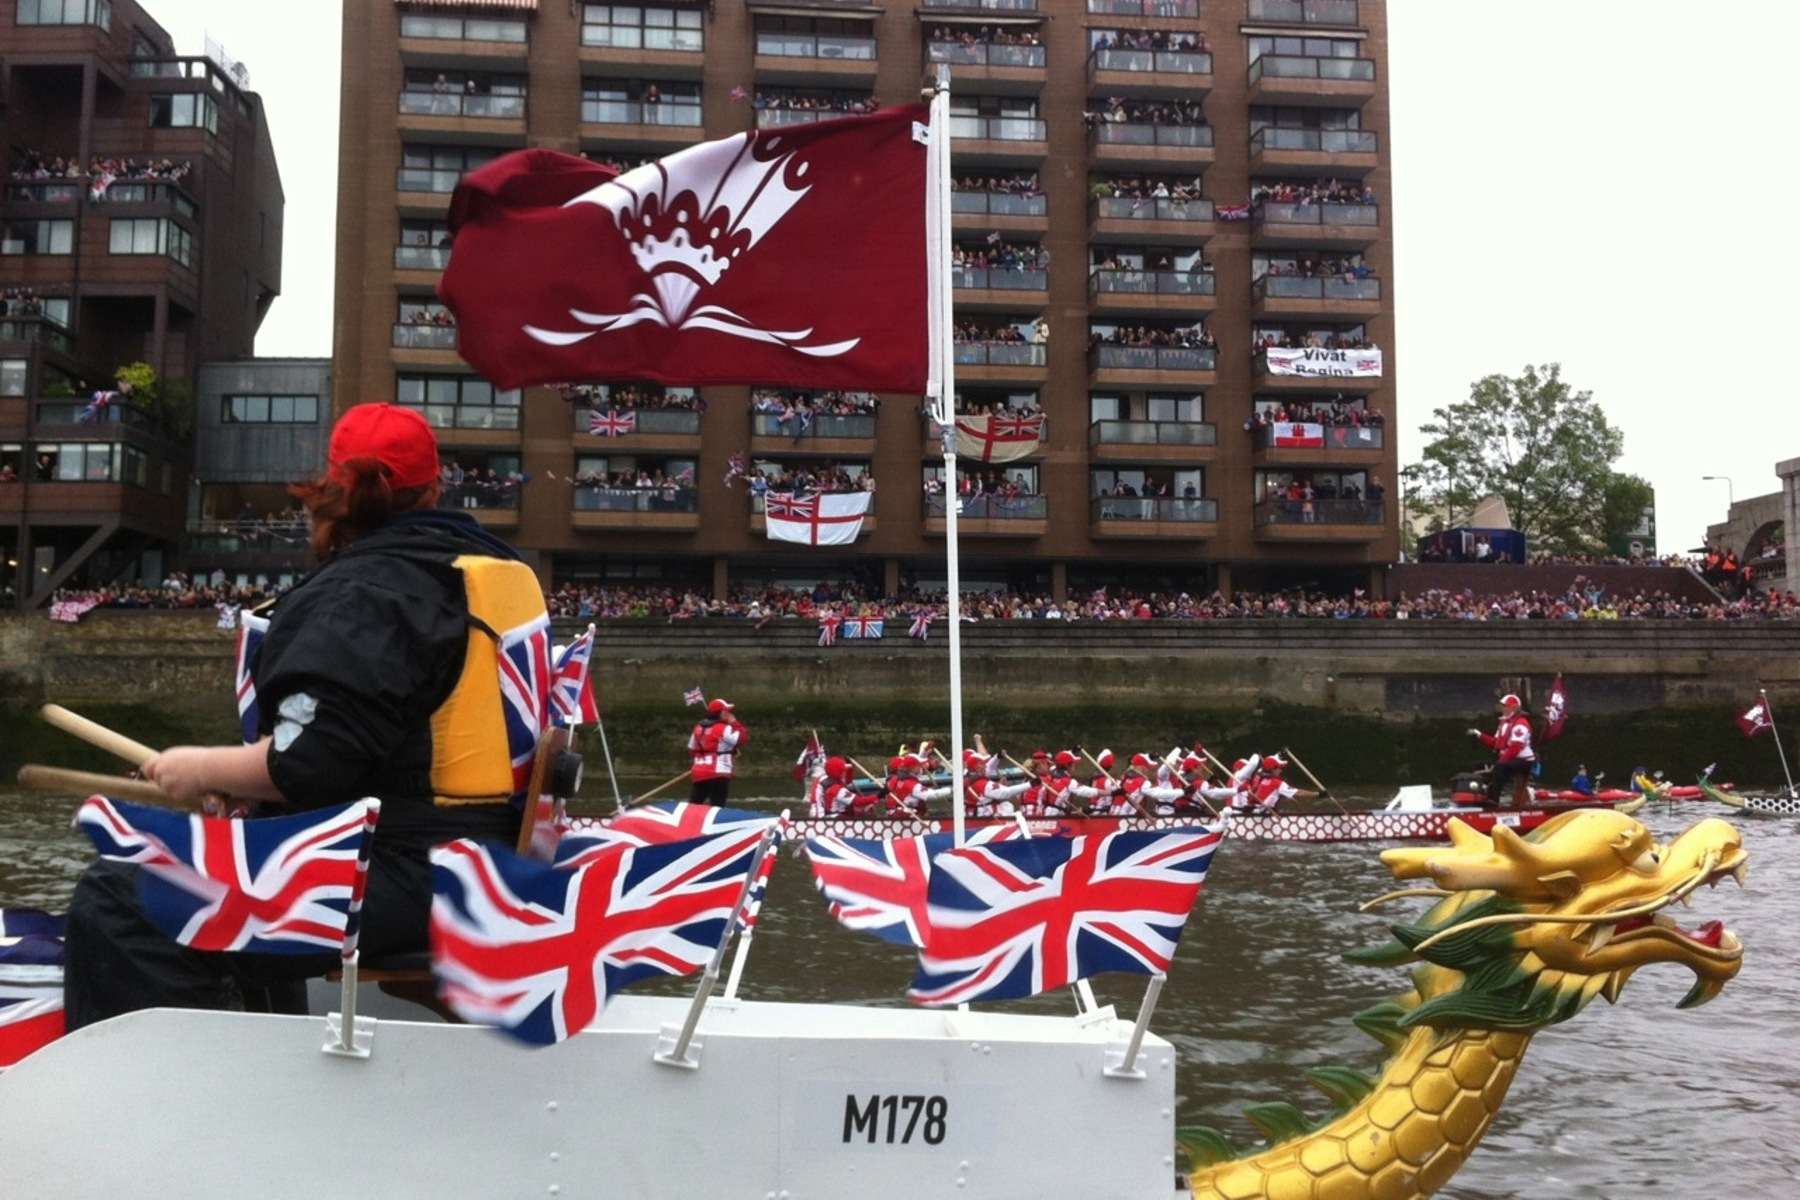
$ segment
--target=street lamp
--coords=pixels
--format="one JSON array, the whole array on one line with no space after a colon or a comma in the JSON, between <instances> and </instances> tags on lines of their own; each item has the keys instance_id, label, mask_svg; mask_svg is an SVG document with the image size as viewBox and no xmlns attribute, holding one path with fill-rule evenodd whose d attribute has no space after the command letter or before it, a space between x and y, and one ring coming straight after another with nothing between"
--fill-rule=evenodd
<instances>
[{"instance_id":1,"label":"street lamp","mask_svg":"<svg viewBox=\"0 0 1800 1200\"><path fill-rule=\"evenodd\" d=\"M1734 485L1730 476L1710 475L1701 477L1703 481L1722 481L1727 483L1728 491L1728 517L1730 507L1735 505L1734 490Z\"/></svg>"}]
</instances>

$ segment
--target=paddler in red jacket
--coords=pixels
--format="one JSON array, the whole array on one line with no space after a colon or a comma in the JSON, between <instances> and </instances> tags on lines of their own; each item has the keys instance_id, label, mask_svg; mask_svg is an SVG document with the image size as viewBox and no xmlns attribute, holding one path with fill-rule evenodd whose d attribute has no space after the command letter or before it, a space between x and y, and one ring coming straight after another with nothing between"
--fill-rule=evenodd
<instances>
[{"instance_id":1,"label":"paddler in red jacket","mask_svg":"<svg viewBox=\"0 0 1800 1200\"><path fill-rule=\"evenodd\" d=\"M1496 761L1491 773L1487 793L1489 806L1499 806L1501 794L1511 787L1513 807L1524 807L1529 799L1529 781L1536 763L1530 719L1522 713L1522 702L1516 694L1508 693L1501 698L1499 707L1501 719L1494 733L1490 735L1472 727L1468 732L1496 754Z\"/></svg>"},{"instance_id":2,"label":"paddler in red jacket","mask_svg":"<svg viewBox=\"0 0 1800 1200\"><path fill-rule=\"evenodd\" d=\"M728 802L730 784L735 772L735 756L747 742L747 730L736 717L732 704L716 697L709 704L706 718L694 726L688 746L692 761L690 802L724 805Z\"/></svg>"}]
</instances>

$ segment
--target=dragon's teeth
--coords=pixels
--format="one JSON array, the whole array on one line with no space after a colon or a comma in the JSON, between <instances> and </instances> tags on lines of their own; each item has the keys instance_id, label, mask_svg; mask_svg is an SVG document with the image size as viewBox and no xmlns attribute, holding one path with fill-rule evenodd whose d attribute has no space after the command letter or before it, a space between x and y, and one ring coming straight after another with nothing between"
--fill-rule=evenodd
<instances>
[{"instance_id":1,"label":"dragon's teeth","mask_svg":"<svg viewBox=\"0 0 1800 1200\"><path fill-rule=\"evenodd\" d=\"M1597 953L1609 943L1615 930L1615 926L1610 923L1604 923L1596 926L1590 938L1589 953Z\"/></svg>"},{"instance_id":2,"label":"dragon's teeth","mask_svg":"<svg viewBox=\"0 0 1800 1200\"><path fill-rule=\"evenodd\" d=\"M1741 862L1731 873L1731 875L1740 887L1744 887L1744 883L1747 873L1747 865Z\"/></svg>"},{"instance_id":3,"label":"dragon's teeth","mask_svg":"<svg viewBox=\"0 0 1800 1200\"><path fill-rule=\"evenodd\" d=\"M1680 901L1684 907L1692 909L1692 903L1691 892L1681 894Z\"/></svg>"}]
</instances>

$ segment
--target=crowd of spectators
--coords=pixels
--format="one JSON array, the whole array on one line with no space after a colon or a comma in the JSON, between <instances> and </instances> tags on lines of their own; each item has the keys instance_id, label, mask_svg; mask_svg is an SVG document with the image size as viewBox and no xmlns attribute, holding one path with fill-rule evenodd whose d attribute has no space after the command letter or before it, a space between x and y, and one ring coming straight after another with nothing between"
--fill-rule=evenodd
<instances>
[{"instance_id":1,"label":"crowd of spectators","mask_svg":"<svg viewBox=\"0 0 1800 1200\"><path fill-rule=\"evenodd\" d=\"M1323 334L1315 331L1296 334L1291 331L1263 331L1253 336L1252 353L1271 348L1298 349L1379 349L1378 345L1360 330Z\"/></svg>"},{"instance_id":2,"label":"crowd of spectators","mask_svg":"<svg viewBox=\"0 0 1800 1200\"><path fill-rule=\"evenodd\" d=\"M1121 260L1119 249L1095 249L1093 269L1122 272L1175 272L1179 270L1176 256L1168 252L1126 252L1128 257ZM1213 273L1213 264L1203 256L1195 256L1183 272L1204 275ZM1131 258L1141 260L1134 263Z\"/></svg>"},{"instance_id":3,"label":"crowd of spectators","mask_svg":"<svg viewBox=\"0 0 1800 1200\"><path fill-rule=\"evenodd\" d=\"M849 114L872 113L880 106L872 96L855 96L837 92L827 93L780 90L758 90L755 94L753 104L755 108L786 111L810 111Z\"/></svg>"},{"instance_id":4,"label":"crowd of spectators","mask_svg":"<svg viewBox=\"0 0 1800 1200\"><path fill-rule=\"evenodd\" d=\"M1250 200L1253 205L1266 203L1318 205L1327 203L1372 205L1376 203L1376 193L1363 182L1326 180L1265 181L1257 183L1250 191Z\"/></svg>"},{"instance_id":5,"label":"crowd of spectators","mask_svg":"<svg viewBox=\"0 0 1800 1200\"><path fill-rule=\"evenodd\" d=\"M1008 271L1043 270L1048 268L1050 257L1049 250L1039 244L1023 243L1010 243L999 240L997 235L986 242L974 245L957 244L953 246L953 268L966 270L983 269Z\"/></svg>"},{"instance_id":6,"label":"crowd of spectators","mask_svg":"<svg viewBox=\"0 0 1800 1200\"><path fill-rule=\"evenodd\" d=\"M1244 427L1249 430L1277 423L1309 423L1332 427L1379 427L1385 424L1385 415L1339 396L1327 401L1285 400L1257 408Z\"/></svg>"},{"instance_id":7,"label":"crowd of spectators","mask_svg":"<svg viewBox=\"0 0 1800 1200\"><path fill-rule=\"evenodd\" d=\"M1039 494L1030 476L997 469L984 471L959 471L957 481L958 495L965 498L988 497L1010 500ZM927 495L942 495L945 483L940 474L927 474L924 480L924 490Z\"/></svg>"},{"instance_id":8,"label":"crowd of spectators","mask_svg":"<svg viewBox=\"0 0 1800 1200\"><path fill-rule=\"evenodd\" d=\"M412 305L403 307L400 316L400 324L414 326L453 327L457 324L454 315L448 308L440 306Z\"/></svg>"},{"instance_id":9,"label":"crowd of spectators","mask_svg":"<svg viewBox=\"0 0 1800 1200\"><path fill-rule=\"evenodd\" d=\"M1018 403L1006 399L984 400L966 400L959 396L956 405L957 416L1002 416L1018 418L1030 418L1042 415L1043 407L1034 403ZM922 405L922 410L929 416L930 406L928 401Z\"/></svg>"},{"instance_id":10,"label":"crowd of spectators","mask_svg":"<svg viewBox=\"0 0 1800 1200\"><path fill-rule=\"evenodd\" d=\"M1373 276L1373 270L1360 253L1340 256L1315 254L1308 252L1289 260L1270 259L1265 274L1273 276L1315 278L1341 278L1347 280L1365 279Z\"/></svg>"},{"instance_id":11,"label":"crowd of spectators","mask_svg":"<svg viewBox=\"0 0 1800 1200\"><path fill-rule=\"evenodd\" d=\"M1118 326L1106 331L1090 331L1090 345L1115 345L1133 347L1168 347L1217 349L1216 336L1202 325L1169 328L1145 326Z\"/></svg>"},{"instance_id":12,"label":"crowd of spectators","mask_svg":"<svg viewBox=\"0 0 1800 1200\"><path fill-rule=\"evenodd\" d=\"M585 488L670 492L694 487L695 480L691 470L683 470L678 473L667 472L661 467L652 467L646 464L635 468L612 471L585 470L577 472L572 481L575 486Z\"/></svg>"},{"instance_id":13,"label":"crowd of spectators","mask_svg":"<svg viewBox=\"0 0 1800 1200\"><path fill-rule=\"evenodd\" d=\"M32 288L21 286L7 286L0 294L0 311L8 316L21 317L38 316L44 312L44 298Z\"/></svg>"},{"instance_id":14,"label":"crowd of spectators","mask_svg":"<svg viewBox=\"0 0 1800 1200\"><path fill-rule=\"evenodd\" d=\"M873 492L876 487L873 474L866 470L858 474L832 462L817 464L759 464L750 474L749 485L750 495L760 497L770 492L803 495L862 491Z\"/></svg>"},{"instance_id":15,"label":"crowd of spectators","mask_svg":"<svg viewBox=\"0 0 1800 1200\"><path fill-rule=\"evenodd\" d=\"M1102 107L1084 112L1083 120L1090 130L1101 124L1128 124L1174 126L1204 126L1208 124L1200 101L1183 99L1153 100L1111 96L1102 102Z\"/></svg>"},{"instance_id":16,"label":"crowd of spectators","mask_svg":"<svg viewBox=\"0 0 1800 1200\"><path fill-rule=\"evenodd\" d=\"M1049 341L1050 328L1046 319L1040 317L1031 324L1029 333L1015 324L1006 322L956 321L953 327L953 341L961 343L982 343L1045 344Z\"/></svg>"},{"instance_id":17,"label":"crowd of spectators","mask_svg":"<svg viewBox=\"0 0 1800 1200\"><path fill-rule=\"evenodd\" d=\"M995 193L1030 197L1044 194L1036 172L988 176L962 175L952 179L952 191Z\"/></svg>"},{"instance_id":18,"label":"crowd of spectators","mask_svg":"<svg viewBox=\"0 0 1800 1200\"><path fill-rule=\"evenodd\" d=\"M519 490L528 478L516 469L502 472L493 467L465 466L452 458L443 462L440 468L440 507L469 509L511 507L516 505Z\"/></svg>"},{"instance_id":19,"label":"crowd of spectators","mask_svg":"<svg viewBox=\"0 0 1800 1200\"><path fill-rule=\"evenodd\" d=\"M1039 46L1044 44L1041 32L1037 28L981 25L977 26L962 25L956 26L937 25L929 28L926 40L933 43L948 43L966 46L991 45Z\"/></svg>"},{"instance_id":20,"label":"crowd of spectators","mask_svg":"<svg viewBox=\"0 0 1800 1200\"><path fill-rule=\"evenodd\" d=\"M160 586L141 584L110 585L105 587L61 589L52 594L52 602L95 600L95 608L177 610L212 609L219 605L237 607L258 604L272 598L285 589L271 585L244 585L195 579L183 573L170 573Z\"/></svg>"},{"instance_id":21,"label":"crowd of spectators","mask_svg":"<svg viewBox=\"0 0 1800 1200\"><path fill-rule=\"evenodd\" d=\"M192 164L190 160L146 159L118 156L94 156L85 169L77 156L52 156L34 149L15 151L11 173L15 180L41 181L64 180L86 180L98 195L113 182L181 182L191 173Z\"/></svg>"},{"instance_id":22,"label":"crowd of spectators","mask_svg":"<svg viewBox=\"0 0 1800 1200\"><path fill-rule=\"evenodd\" d=\"M1125 198L1148 201L1163 199L1178 201L1198 200L1203 198L1201 178L1171 180L1165 177L1149 176L1110 176L1096 178L1090 185L1090 195L1095 198Z\"/></svg>"},{"instance_id":23,"label":"crowd of spectators","mask_svg":"<svg viewBox=\"0 0 1800 1200\"><path fill-rule=\"evenodd\" d=\"M297 546L306 542L310 526L306 512L297 504L275 511L267 511L246 500L234 516L216 516L201 519L198 529L199 533L232 536L253 547Z\"/></svg>"},{"instance_id":24,"label":"crowd of spectators","mask_svg":"<svg viewBox=\"0 0 1800 1200\"><path fill-rule=\"evenodd\" d=\"M590 409L601 411L625 410L674 411L705 411L705 403L699 393L690 389L668 389L659 385L644 383L603 384L561 384L558 389L567 401L580 402Z\"/></svg>"},{"instance_id":25,"label":"crowd of spectators","mask_svg":"<svg viewBox=\"0 0 1800 1200\"><path fill-rule=\"evenodd\" d=\"M1121 50L1194 53L1208 53L1211 49L1204 34L1195 32L1177 32L1162 30L1124 29L1097 33L1093 39L1091 51Z\"/></svg>"},{"instance_id":26,"label":"crowd of spectators","mask_svg":"<svg viewBox=\"0 0 1800 1200\"><path fill-rule=\"evenodd\" d=\"M805 412L817 415L848 416L877 414L880 402L878 395L868 392L838 391L811 392L768 389L754 389L751 394L751 405L753 413L783 416Z\"/></svg>"},{"instance_id":27,"label":"crowd of spectators","mask_svg":"<svg viewBox=\"0 0 1800 1200\"><path fill-rule=\"evenodd\" d=\"M1378 476L1370 475L1366 489L1351 476L1338 476L1329 472L1317 475L1295 474L1284 484L1272 479L1265 485L1264 500L1274 502L1289 520L1307 524L1318 522L1320 513L1316 503L1324 501L1367 501L1372 505L1380 503L1385 497L1385 490Z\"/></svg>"}]
</instances>

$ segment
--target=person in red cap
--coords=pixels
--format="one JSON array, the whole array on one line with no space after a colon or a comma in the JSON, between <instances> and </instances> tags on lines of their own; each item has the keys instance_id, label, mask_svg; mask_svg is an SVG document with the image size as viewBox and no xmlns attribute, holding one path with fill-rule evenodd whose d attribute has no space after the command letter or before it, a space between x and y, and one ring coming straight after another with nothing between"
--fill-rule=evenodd
<instances>
[{"instance_id":1,"label":"person in red cap","mask_svg":"<svg viewBox=\"0 0 1800 1200\"><path fill-rule=\"evenodd\" d=\"M512 550L459 510L439 510L439 458L433 430L417 412L389 404L364 404L348 409L333 427L322 477L290 489L309 514L317 567L268 610L266 635L248 663L259 713L256 739L245 745L172 747L149 760L142 772L180 803L197 803L212 795L290 809L335 806L375 796L383 805L373 843L360 931L364 962L425 950L432 892L428 850L461 837L516 842L533 760L548 712L548 671L536 698L503 687L502 659L548 651L549 625L539 580ZM65 1005L70 1029L136 1009L163 1006L305 1012L304 979L336 967L337 956L194 953L165 938L139 910L134 866L103 861L86 871L69 909Z\"/></svg>"},{"instance_id":2,"label":"person in red cap","mask_svg":"<svg viewBox=\"0 0 1800 1200\"><path fill-rule=\"evenodd\" d=\"M1297 788L1287 783L1282 775L1287 762L1276 754L1261 758L1247 790L1254 805L1251 811L1260 815L1272 814L1282 801L1296 798L1311 799L1320 795L1317 791Z\"/></svg>"},{"instance_id":3,"label":"person in red cap","mask_svg":"<svg viewBox=\"0 0 1800 1200\"><path fill-rule=\"evenodd\" d=\"M852 814L858 798L850 784L851 767L844 758L835 755L827 758L820 773L808 790L808 816L814 819L843 818Z\"/></svg>"},{"instance_id":4,"label":"person in red cap","mask_svg":"<svg viewBox=\"0 0 1800 1200\"><path fill-rule=\"evenodd\" d=\"M1495 753L1496 760L1489 777L1487 794L1489 806L1498 806L1502 795L1510 789L1513 807L1525 807L1529 798L1529 782L1537 762L1532 742L1532 730L1529 717L1524 714L1522 702L1516 694L1507 693L1499 701L1500 722L1492 735L1475 728L1468 729L1469 734Z\"/></svg>"},{"instance_id":5,"label":"person in red cap","mask_svg":"<svg viewBox=\"0 0 1800 1200\"><path fill-rule=\"evenodd\" d=\"M730 785L735 773L736 755L747 742L747 730L737 718L733 706L726 700L715 698L708 703L706 716L693 727L687 747L692 759L690 802L723 806L728 803Z\"/></svg>"}]
</instances>

